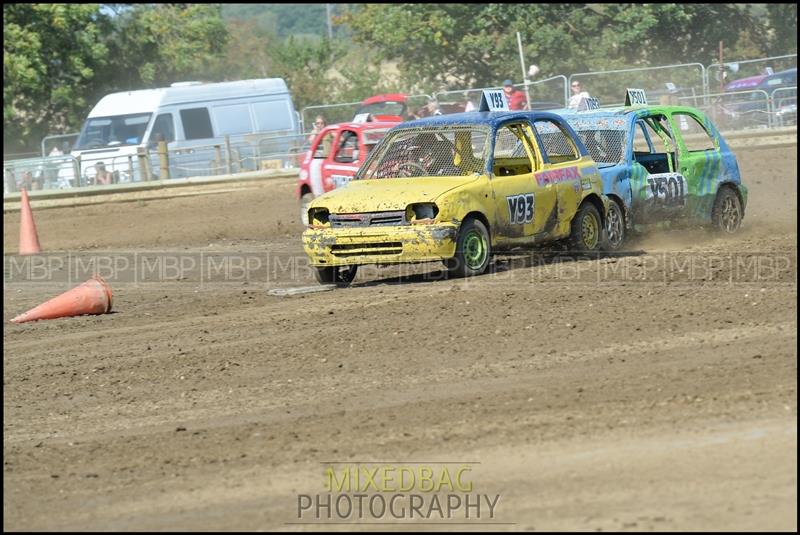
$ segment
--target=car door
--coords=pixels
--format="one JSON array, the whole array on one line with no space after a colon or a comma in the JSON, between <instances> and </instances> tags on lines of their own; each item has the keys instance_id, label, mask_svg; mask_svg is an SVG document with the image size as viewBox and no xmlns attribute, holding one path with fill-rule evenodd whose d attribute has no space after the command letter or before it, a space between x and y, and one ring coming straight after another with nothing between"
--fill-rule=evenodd
<instances>
[{"instance_id":1,"label":"car door","mask_svg":"<svg viewBox=\"0 0 800 535\"><path fill-rule=\"evenodd\" d=\"M322 168L323 183L326 191L344 186L354 177L359 167L358 159L359 157L359 136L356 131L347 129L342 129L335 141L335 150L324 160Z\"/></svg>"},{"instance_id":2,"label":"car door","mask_svg":"<svg viewBox=\"0 0 800 535\"><path fill-rule=\"evenodd\" d=\"M507 241L526 241L535 235L546 231L549 219L554 216L556 200L556 190L553 184L540 185L537 181L535 173L543 168L541 156L535 143L532 126L526 121L517 121L498 127L495 134L492 157L492 175L491 184L495 206L495 218L493 232L498 242Z\"/></svg>"},{"instance_id":3,"label":"car door","mask_svg":"<svg viewBox=\"0 0 800 535\"><path fill-rule=\"evenodd\" d=\"M684 212L686 198L686 181L677 168L678 157L677 148L668 119L664 114L654 113L647 115L643 115L638 118L631 133L632 144L630 180L631 190L631 215L635 224L652 223L670 219Z\"/></svg>"},{"instance_id":4,"label":"car door","mask_svg":"<svg viewBox=\"0 0 800 535\"><path fill-rule=\"evenodd\" d=\"M583 197L582 182L582 173L579 165L581 157L580 153L571 136L563 126L556 121L548 118L541 118L534 121L534 130L543 163L543 168L535 174L538 185L555 190L555 206L542 228L537 231L542 232L563 234L569 232L569 227L566 222L571 221L572 217L577 211Z\"/></svg>"},{"instance_id":5,"label":"car door","mask_svg":"<svg viewBox=\"0 0 800 535\"><path fill-rule=\"evenodd\" d=\"M716 135L712 135L703 123L702 116L688 111L681 111L671 113L671 120L678 147L678 155L679 171L685 183L685 197L682 201L682 215L700 215L710 211L710 207L720 179L721 169L721 155L719 147L719 141Z\"/></svg>"}]
</instances>

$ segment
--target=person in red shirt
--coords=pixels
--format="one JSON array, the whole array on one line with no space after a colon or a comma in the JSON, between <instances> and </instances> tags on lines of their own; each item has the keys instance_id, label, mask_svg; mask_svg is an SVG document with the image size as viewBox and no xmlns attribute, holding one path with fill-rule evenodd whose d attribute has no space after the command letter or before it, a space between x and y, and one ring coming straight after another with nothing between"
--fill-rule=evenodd
<instances>
[{"instance_id":1,"label":"person in red shirt","mask_svg":"<svg viewBox=\"0 0 800 535\"><path fill-rule=\"evenodd\" d=\"M508 104L510 110L522 110L527 109L527 103L525 93L514 88L513 83L509 78L503 82L503 90L507 100Z\"/></svg>"}]
</instances>

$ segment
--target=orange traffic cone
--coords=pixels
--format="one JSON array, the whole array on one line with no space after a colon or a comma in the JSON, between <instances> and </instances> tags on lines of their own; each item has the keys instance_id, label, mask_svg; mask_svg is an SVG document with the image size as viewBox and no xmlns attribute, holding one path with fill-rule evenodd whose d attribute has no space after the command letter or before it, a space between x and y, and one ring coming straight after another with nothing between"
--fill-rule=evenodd
<instances>
[{"instance_id":1,"label":"orange traffic cone","mask_svg":"<svg viewBox=\"0 0 800 535\"><path fill-rule=\"evenodd\" d=\"M112 305L112 290L100 276L96 276L76 287L12 319L11 322L20 323L43 319L49 319L90 314L102 314L110 312Z\"/></svg>"},{"instance_id":2,"label":"orange traffic cone","mask_svg":"<svg viewBox=\"0 0 800 535\"><path fill-rule=\"evenodd\" d=\"M20 238L19 255L37 254L41 252L39 241L35 224L29 202L27 191L24 187L21 191L21 209Z\"/></svg>"}]
</instances>

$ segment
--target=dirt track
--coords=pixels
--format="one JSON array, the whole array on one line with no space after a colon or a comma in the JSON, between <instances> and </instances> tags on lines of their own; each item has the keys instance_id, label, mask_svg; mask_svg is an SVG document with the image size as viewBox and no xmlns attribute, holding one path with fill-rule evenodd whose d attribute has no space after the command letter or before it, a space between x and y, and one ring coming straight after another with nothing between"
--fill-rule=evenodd
<instances>
[{"instance_id":1,"label":"dirt track","mask_svg":"<svg viewBox=\"0 0 800 535\"><path fill-rule=\"evenodd\" d=\"M7 255L4 300L4 529L75 529L316 529L297 522L297 495L323 492L322 462L471 462L476 490L499 495L494 529L797 530L797 467L797 224L796 149L742 151L739 161L751 194L743 231L728 240L689 230L642 237L618 258L572 260L549 257L500 259L494 274L470 280L443 280L433 266L405 275L397 270L363 270L353 288L290 298L267 296L267 288L314 284L301 261L296 211L291 181L279 180L224 194L34 212L42 246L67 265L51 282L9 282ZM127 272L114 285L114 314L14 325L8 319L71 286L63 275L74 263L104 257L189 258L187 270L167 281L133 280ZM241 256L263 262L248 281L200 272L206 259ZM16 252L19 213L4 215L4 252ZM446 529L471 529L471 524L443 524Z\"/></svg>"}]
</instances>

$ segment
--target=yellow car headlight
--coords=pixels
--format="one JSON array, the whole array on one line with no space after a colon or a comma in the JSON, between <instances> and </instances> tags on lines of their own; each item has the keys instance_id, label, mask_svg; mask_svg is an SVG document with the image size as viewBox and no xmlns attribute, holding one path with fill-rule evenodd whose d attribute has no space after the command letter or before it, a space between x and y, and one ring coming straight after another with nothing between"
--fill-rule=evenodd
<instances>
[{"instance_id":1,"label":"yellow car headlight","mask_svg":"<svg viewBox=\"0 0 800 535\"><path fill-rule=\"evenodd\" d=\"M407 206L406 211L406 220L412 224L429 224L433 223L439 211L435 203L416 203Z\"/></svg>"},{"instance_id":2,"label":"yellow car headlight","mask_svg":"<svg viewBox=\"0 0 800 535\"><path fill-rule=\"evenodd\" d=\"M308 214L308 218L309 226L313 228L314 227L325 226L329 224L329 210L326 208L319 207L309 208Z\"/></svg>"}]
</instances>

